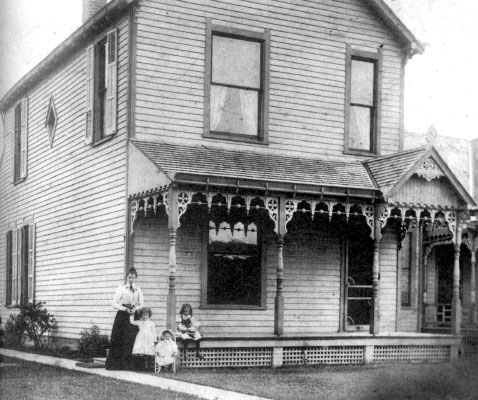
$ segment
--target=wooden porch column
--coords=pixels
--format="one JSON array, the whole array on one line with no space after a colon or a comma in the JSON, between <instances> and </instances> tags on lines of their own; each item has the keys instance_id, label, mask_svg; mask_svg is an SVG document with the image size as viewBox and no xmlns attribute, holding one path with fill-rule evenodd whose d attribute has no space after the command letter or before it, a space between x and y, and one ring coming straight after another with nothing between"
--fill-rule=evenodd
<instances>
[{"instance_id":1,"label":"wooden porch column","mask_svg":"<svg viewBox=\"0 0 478 400\"><path fill-rule=\"evenodd\" d=\"M382 206L375 206L374 223L374 237L373 254L372 277L372 314L370 324L370 333L374 335L379 334L380 319L379 296L380 263L380 242L382 238L381 232L380 215L382 210Z\"/></svg>"},{"instance_id":2,"label":"wooden porch column","mask_svg":"<svg viewBox=\"0 0 478 400\"><path fill-rule=\"evenodd\" d=\"M169 194L169 209L168 218L169 240L169 288L167 298L167 318L166 325L168 329L174 330L176 323L176 311L177 301L175 288L176 284L176 237L178 226L178 208L177 193L174 189L170 189Z\"/></svg>"},{"instance_id":3,"label":"wooden porch column","mask_svg":"<svg viewBox=\"0 0 478 400\"><path fill-rule=\"evenodd\" d=\"M454 257L453 280L453 287L452 310L452 333L458 336L461 332L461 303L459 295L460 271L460 249L462 229L461 228L461 222L459 218L457 218L456 236L454 246Z\"/></svg>"},{"instance_id":4,"label":"wooden porch column","mask_svg":"<svg viewBox=\"0 0 478 400\"><path fill-rule=\"evenodd\" d=\"M275 303L274 326L274 334L279 336L284 334L284 308L283 285L283 253L284 237L286 230L286 219L284 203L285 205L285 198L281 197L279 200L278 227L277 248L277 263L276 292Z\"/></svg>"},{"instance_id":5,"label":"wooden porch column","mask_svg":"<svg viewBox=\"0 0 478 400\"><path fill-rule=\"evenodd\" d=\"M471 286L470 301L470 321L472 325L477 325L477 316L476 293L476 246L472 246L471 257L471 273L470 282Z\"/></svg>"}]
</instances>

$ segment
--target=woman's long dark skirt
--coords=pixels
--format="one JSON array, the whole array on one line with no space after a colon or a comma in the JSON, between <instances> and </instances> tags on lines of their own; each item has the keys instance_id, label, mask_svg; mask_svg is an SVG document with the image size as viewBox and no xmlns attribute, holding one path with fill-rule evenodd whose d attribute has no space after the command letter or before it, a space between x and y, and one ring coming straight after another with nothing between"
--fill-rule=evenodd
<instances>
[{"instance_id":1,"label":"woman's long dark skirt","mask_svg":"<svg viewBox=\"0 0 478 400\"><path fill-rule=\"evenodd\" d=\"M124 311L118 311L115 318L111 335L109 351L105 367L108 370L127 370L134 369L132 351L137 333L139 328L137 326L130 324L130 316L128 312Z\"/></svg>"}]
</instances>

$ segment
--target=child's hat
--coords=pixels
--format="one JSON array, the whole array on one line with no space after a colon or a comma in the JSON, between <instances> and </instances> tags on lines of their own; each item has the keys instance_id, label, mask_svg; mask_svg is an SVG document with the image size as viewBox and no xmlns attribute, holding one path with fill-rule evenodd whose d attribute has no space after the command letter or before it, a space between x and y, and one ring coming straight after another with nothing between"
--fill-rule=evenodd
<instances>
[{"instance_id":1,"label":"child's hat","mask_svg":"<svg viewBox=\"0 0 478 400\"><path fill-rule=\"evenodd\" d=\"M162 331L161 336L164 336L165 333L170 333L172 337L175 337L175 335L173 331L169 329L166 329Z\"/></svg>"}]
</instances>

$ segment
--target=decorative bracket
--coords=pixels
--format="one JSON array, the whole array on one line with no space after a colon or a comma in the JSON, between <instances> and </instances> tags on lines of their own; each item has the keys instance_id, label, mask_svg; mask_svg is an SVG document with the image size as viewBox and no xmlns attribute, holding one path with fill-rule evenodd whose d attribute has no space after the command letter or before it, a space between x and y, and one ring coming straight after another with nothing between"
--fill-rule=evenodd
<instances>
[{"instance_id":1,"label":"decorative bracket","mask_svg":"<svg viewBox=\"0 0 478 400\"><path fill-rule=\"evenodd\" d=\"M419 169L417 169L416 173L419 177L423 177L425 179L429 182L434 179L437 179L443 176L444 176L444 174L440 169L432 158L429 158L423 162Z\"/></svg>"}]
</instances>

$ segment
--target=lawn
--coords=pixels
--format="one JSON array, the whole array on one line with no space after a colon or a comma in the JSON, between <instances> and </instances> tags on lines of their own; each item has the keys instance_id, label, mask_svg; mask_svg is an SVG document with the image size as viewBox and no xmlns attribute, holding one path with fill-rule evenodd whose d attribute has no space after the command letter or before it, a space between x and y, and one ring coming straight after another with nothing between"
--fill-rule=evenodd
<instances>
[{"instance_id":1,"label":"lawn","mask_svg":"<svg viewBox=\"0 0 478 400\"><path fill-rule=\"evenodd\" d=\"M455 400L478 399L478 354L471 357L460 358L457 362L441 364L402 364L363 366L303 366L274 369L268 368L206 369L181 369L176 375L168 374L166 377L279 400L339 400L343 399L352 400L405 399L434 400L438 399ZM6 363L15 365L0 364L0 399L51 400L80 400L100 399L129 400L140 399L197 400L197 397L181 394L147 386L119 381L94 375L11 359L6 359Z\"/></svg>"},{"instance_id":2,"label":"lawn","mask_svg":"<svg viewBox=\"0 0 478 400\"><path fill-rule=\"evenodd\" d=\"M478 399L478 356L474 355L452 363L440 364L400 364L373 366L310 366L290 367L278 369L222 369L202 371L194 370L180 370L174 378L187 381L239 392L272 398L278 400L331 400L348 399L352 400L399 399L448 399Z\"/></svg>"},{"instance_id":3,"label":"lawn","mask_svg":"<svg viewBox=\"0 0 478 400\"><path fill-rule=\"evenodd\" d=\"M0 398L5 400L9 399L34 400L97 400L101 399L122 400L158 399L177 400L198 400L198 397L174 392L135 383L131 383L81 372L52 367L40 364L25 362L17 359L5 358L4 362L0 364Z\"/></svg>"}]
</instances>

